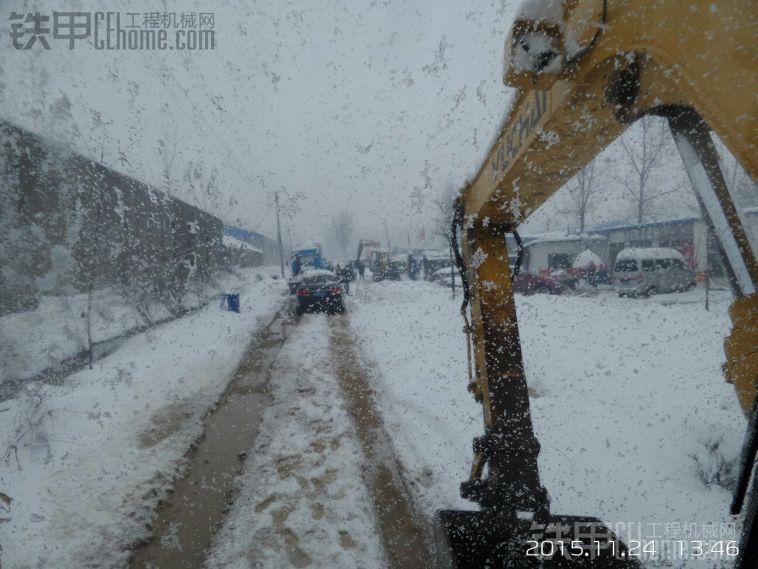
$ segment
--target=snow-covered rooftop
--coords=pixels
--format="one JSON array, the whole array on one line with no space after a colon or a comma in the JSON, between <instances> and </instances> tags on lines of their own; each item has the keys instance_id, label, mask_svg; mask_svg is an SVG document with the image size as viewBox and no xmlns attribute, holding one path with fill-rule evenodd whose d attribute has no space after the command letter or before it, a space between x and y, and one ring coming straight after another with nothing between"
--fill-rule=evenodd
<instances>
[{"instance_id":1,"label":"snow-covered rooftop","mask_svg":"<svg viewBox=\"0 0 758 569\"><path fill-rule=\"evenodd\" d=\"M263 251L244 241L224 234L223 239L223 245L231 248L248 250L253 252L262 254Z\"/></svg>"},{"instance_id":2,"label":"snow-covered rooftop","mask_svg":"<svg viewBox=\"0 0 758 569\"><path fill-rule=\"evenodd\" d=\"M425 251L424 254L428 259L450 259L450 252L447 250L432 250L430 251Z\"/></svg>"},{"instance_id":3,"label":"snow-covered rooftop","mask_svg":"<svg viewBox=\"0 0 758 569\"><path fill-rule=\"evenodd\" d=\"M335 273L331 271L325 269L321 269L305 267L300 275L303 277L326 276L335 276Z\"/></svg>"},{"instance_id":4,"label":"snow-covered rooftop","mask_svg":"<svg viewBox=\"0 0 758 569\"><path fill-rule=\"evenodd\" d=\"M320 250L321 246L319 243L313 242L304 242L297 245L293 248L293 252L303 250L307 250L316 249Z\"/></svg>"},{"instance_id":5,"label":"snow-covered rooftop","mask_svg":"<svg viewBox=\"0 0 758 569\"><path fill-rule=\"evenodd\" d=\"M627 248L620 251L617 257L617 260L626 259L639 259L643 258L648 259L669 259L673 258L683 260L683 256L679 252L671 248L651 247L649 248Z\"/></svg>"},{"instance_id":6,"label":"snow-covered rooftop","mask_svg":"<svg viewBox=\"0 0 758 569\"><path fill-rule=\"evenodd\" d=\"M592 234L579 234L567 235L563 233L556 232L552 233L531 234L533 240L523 245L527 247L540 243L551 242L562 242L601 241L607 239L605 236Z\"/></svg>"}]
</instances>

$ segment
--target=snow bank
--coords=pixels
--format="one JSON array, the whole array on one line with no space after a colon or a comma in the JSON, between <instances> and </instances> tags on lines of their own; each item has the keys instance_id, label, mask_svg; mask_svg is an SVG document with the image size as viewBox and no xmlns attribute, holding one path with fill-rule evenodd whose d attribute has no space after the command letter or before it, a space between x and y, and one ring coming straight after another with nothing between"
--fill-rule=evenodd
<instances>
[{"instance_id":1,"label":"snow bank","mask_svg":"<svg viewBox=\"0 0 758 569\"><path fill-rule=\"evenodd\" d=\"M87 349L87 293L70 296L43 296L35 310L10 314L0 318L0 383L32 377ZM94 342L101 342L147 324L142 316L115 291L108 289L93 293L92 312L92 333ZM148 311L151 319L159 321L170 317L169 310L157 304L150 307Z\"/></svg>"},{"instance_id":2,"label":"snow bank","mask_svg":"<svg viewBox=\"0 0 758 569\"><path fill-rule=\"evenodd\" d=\"M462 324L458 311L459 301L452 302L450 290L422 281L399 281L401 282L360 283L353 298L357 299L348 309L365 361L364 368L375 373L377 403L400 459L407 470L407 481L416 494L422 511L430 516L437 509L444 507L470 507L457 494L458 485L467 475L473 437L481 434L481 409L467 393L466 360Z\"/></svg>"},{"instance_id":3,"label":"snow bank","mask_svg":"<svg viewBox=\"0 0 758 569\"><path fill-rule=\"evenodd\" d=\"M725 460L737 458L746 426L731 385L725 383L720 369L723 339L729 328L727 309L731 299L724 293L712 296L710 313L702 308L702 291L639 300L620 299L606 292L592 297L536 295L516 298L528 380L531 388L533 421L542 447L539 462L543 482L550 492L554 512L599 516L609 523L638 522L644 537L654 523L680 527L684 524L733 523L728 513L731 491L717 484L705 485L695 455L707 469L709 441L716 441ZM467 478L472 456L471 438L481 433L481 410L466 391L466 353L458 309L460 298L450 299L450 292L424 282L360 284L351 318L367 358L374 364L380 408L420 504L429 516L438 508L472 507L458 496L458 485ZM688 561L686 567L701 567L695 561Z\"/></svg>"},{"instance_id":4,"label":"snow bank","mask_svg":"<svg viewBox=\"0 0 758 569\"><path fill-rule=\"evenodd\" d=\"M242 314L227 312L214 302L197 312L128 339L119 350L96 363L93 370L85 370L68 377L62 386L28 384L17 398L0 403L0 427L2 450L11 449L10 460L0 462L0 489L13 499L9 523L0 524L3 566L12 567L53 567L60 569L91 567L122 567L128 558L127 546L149 534L146 526L160 497L165 494L173 476L180 470L185 452L202 431L202 417L223 390L260 321L268 320L282 301L283 283L269 279L239 283Z\"/></svg>"},{"instance_id":5,"label":"snow bank","mask_svg":"<svg viewBox=\"0 0 758 569\"><path fill-rule=\"evenodd\" d=\"M10 314L0 317L0 383L31 378L49 368L53 367L87 349L87 294L79 294L71 296L43 296L35 310ZM92 335L94 344L125 334L148 324L143 315L134 306L132 300L113 289L97 290L93 295L92 308ZM208 290L210 296L239 288L248 279L268 278L272 269L263 267L250 270L242 270L237 274L224 275L217 289ZM155 303L143 309L152 322L159 322L170 318L171 314L165 306ZM189 294L184 305L189 309L200 306L207 301Z\"/></svg>"}]
</instances>

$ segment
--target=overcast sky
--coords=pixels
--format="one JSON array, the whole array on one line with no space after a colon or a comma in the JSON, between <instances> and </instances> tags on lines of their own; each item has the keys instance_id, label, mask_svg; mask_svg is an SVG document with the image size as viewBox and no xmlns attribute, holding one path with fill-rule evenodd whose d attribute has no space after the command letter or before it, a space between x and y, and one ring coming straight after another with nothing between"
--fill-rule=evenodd
<instances>
[{"instance_id":1,"label":"overcast sky","mask_svg":"<svg viewBox=\"0 0 758 569\"><path fill-rule=\"evenodd\" d=\"M183 178L189 164L201 165L207 177L215 168L222 198L217 211L227 221L252 229L272 230L271 192L280 188L304 194L296 220L296 239L320 238L336 209L351 208L362 236L383 235L383 220L397 232L414 231L432 215L428 202L419 214L412 206L412 195L432 196L445 184L459 185L478 168L505 112L509 94L501 81L503 44L516 4L508 1L414 0L291 1L163 2L162 9L125 2L55 2L4 2L1 62L5 83L0 90L2 116L98 160L102 149L105 164L153 184L164 187L163 172L168 166L173 194L189 201L198 201ZM65 41L51 40L50 51L38 45L27 51L8 50L10 12L95 11L141 12L146 8L174 12L214 12L217 45L214 51L101 51L82 40L70 51Z\"/></svg>"},{"instance_id":2,"label":"overcast sky","mask_svg":"<svg viewBox=\"0 0 758 569\"><path fill-rule=\"evenodd\" d=\"M307 0L150 3L53 1L25 2L11 0L0 7L0 106L2 117L60 143L125 173L162 188L223 218L225 222L274 234L273 191L282 191L284 205L292 205L286 196L297 196L298 214L285 221L285 237L292 231L294 241L324 240L336 211L346 208L355 214L356 237L384 238L384 222L394 236L414 239L423 225L429 235L435 211L432 202L448 184L459 187L476 172L505 115L512 92L501 81L504 40L520 1L500 0ZM51 49L10 50L9 21L10 12L51 14L55 11L120 11L123 23L129 13L157 10L170 13L214 12L215 51L111 51L94 49L91 39L79 41L71 51L64 40L50 40ZM203 189L216 171L217 199L207 199ZM198 172L194 190L186 179L187 171Z\"/></svg>"}]
</instances>

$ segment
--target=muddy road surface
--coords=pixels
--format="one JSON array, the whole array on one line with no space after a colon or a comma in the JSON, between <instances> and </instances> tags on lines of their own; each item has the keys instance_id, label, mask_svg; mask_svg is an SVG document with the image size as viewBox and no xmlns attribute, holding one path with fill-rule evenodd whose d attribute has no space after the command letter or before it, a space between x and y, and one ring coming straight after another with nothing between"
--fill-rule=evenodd
<instances>
[{"instance_id":1,"label":"muddy road surface","mask_svg":"<svg viewBox=\"0 0 758 569\"><path fill-rule=\"evenodd\" d=\"M358 484L365 487L359 508L365 510L364 523L379 555L369 555L371 566L382 567L382 555L391 569L423 569L432 567L431 535L428 522L417 513L377 407L370 374L365 368L350 325L349 313L335 316L306 315L303 320L281 315L256 335L222 398L208 416L204 433L187 455L187 469L165 501L158 507L152 539L134 548L129 569L201 569L207 561L211 546L219 549L219 539L227 543L218 550L212 564L217 563L219 551L229 550L229 531L216 532L232 520L232 527L240 523L240 510L256 513L243 524L250 532L256 524L267 526L257 532L276 542L285 540L283 561L293 567L324 567L312 540L301 543L289 525L295 516L305 518L295 522L307 538L309 532L336 533L339 549L348 550L364 546L351 538L353 529L335 525L334 532L323 527L332 509L340 510L337 478L321 479L325 476L348 477L347 484ZM267 434L272 415L302 413L304 408L324 408L323 429L334 431L330 448L316 440L303 456L278 457L285 448L266 449L251 462L244 463L260 432ZM246 506L260 492L272 491L264 482L270 462L280 480L294 479L305 486L288 498L280 493ZM309 516L298 516L299 506L310 494L323 495L321 502L310 504ZM253 542L239 546L250 561L261 548L261 544ZM321 333L293 334L291 326L318 328ZM317 430L305 429L302 440L321 436ZM339 454L340 442L355 450L346 457ZM248 541L252 536L244 532L230 542ZM305 360L315 350L322 355L306 365ZM322 500L331 492L336 497L333 505ZM332 408L344 406L341 420ZM271 529L264 518L272 508ZM289 474L287 460L299 468ZM291 502L279 508L273 507L286 498ZM262 421L265 410L271 407L266 420ZM321 477L313 475L327 467ZM287 430L281 426L272 433Z\"/></svg>"},{"instance_id":2,"label":"muddy road surface","mask_svg":"<svg viewBox=\"0 0 758 569\"><path fill-rule=\"evenodd\" d=\"M432 567L431 539L427 523L415 510L409 491L402 477L402 470L395 456L390 437L384 428L383 421L376 407L369 374L362 364L349 321L349 316L345 314L330 319L330 348L341 393L356 430L364 458L364 474L371 497L389 566L393 569L423 569Z\"/></svg>"},{"instance_id":3,"label":"muddy road surface","mask_svg":"<svg viewBox=\"0 0 758 569\"><path fill-rule=\"evenodd\" d=\"M130 560L130 569L185 569L201 567L215 530L222 521L232 497L233 482L240 473L246 454L256 436L262 415L269 403L269 371L286 338L287 318L280 314L271 324L256 335L241 361L224 395L207 417L205 432L188 454L187 459L189 465L183 477L175 483L173 491L158 509L152 538L135 549Z\"/></svg>"}]
</instances>

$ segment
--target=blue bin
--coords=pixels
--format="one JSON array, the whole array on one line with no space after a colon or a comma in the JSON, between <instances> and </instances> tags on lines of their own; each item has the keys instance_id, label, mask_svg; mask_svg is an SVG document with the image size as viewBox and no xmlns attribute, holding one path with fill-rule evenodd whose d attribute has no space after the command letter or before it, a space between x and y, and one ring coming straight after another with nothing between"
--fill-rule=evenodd
<instances>
[{"instance_id":1,"label":"blue bin","mask_svg":"<svg viewBox=\"0 0 758 569\"><path fill-rule=\"evenodd\" d=\"M226 300L227 310L233 312L240 313L240 294L225 294Z\"/></svg>"}]
</instances>

